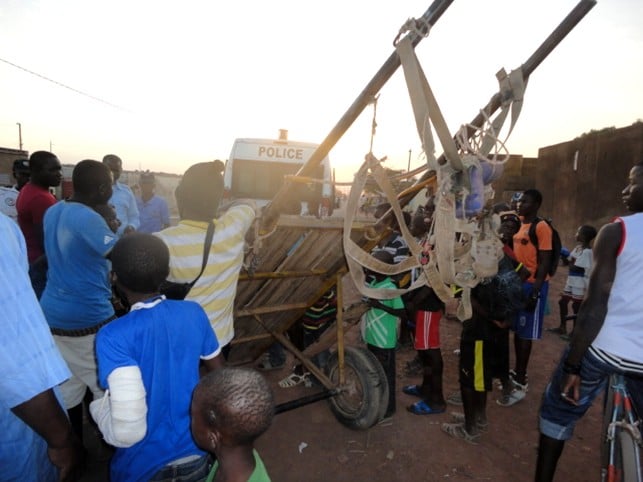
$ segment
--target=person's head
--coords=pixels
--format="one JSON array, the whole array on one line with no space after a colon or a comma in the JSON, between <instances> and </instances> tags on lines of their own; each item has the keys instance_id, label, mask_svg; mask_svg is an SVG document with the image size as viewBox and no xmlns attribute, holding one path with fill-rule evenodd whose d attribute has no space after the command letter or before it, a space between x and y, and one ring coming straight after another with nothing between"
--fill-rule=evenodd
<instances>
[{"instance_id":1,"label":"person's head","mask_svg":"<svg viewBox=\"0 0 643 482\"><path fill-rule=\"evenodd\" d=\"M103 163L108 167L112 174L113 181L114 183L119 179L122 172L122 161L118 155L112 154L108 154L103 157Z\"/></svg>"},{"instance_id":2,"label":"person's head","mask_svg":"<svg viewBox=\"0 0 643 482\"><path fill-rule=\"evenodd\" d=\"M431 214L433 213L428 212L426 208L419 205L412 217L409 228L411 233L414 237L418 237L422 236L427 233L430 227L431 221Z\"/></svg>"},{"instance_id":3,"label":"person's head","mask_svg":"<svg viewBox=\"0 0 643 482\"><path fill-rule=\"evenodd\" d=\"M60 162L56 155L47 151L37 151L32 153L29 159L30 178L31 182L39 186L46 188L52 187L60 185L62 178L62 167Z\"/></svg>"},{"instance_id":4,"label":"person's head","mask_svg":"<svg viewBox=\"0 0 643 482\"><path fill-rule=\"evenodd\" d=\"M504 211L499 213L500 219L500 226L498 230L499 236L503 243L510 243L512 240L514 235L519 231L521 223L519 218L516 212L512 211Z\"/></svg>"},{"instance_id":5,"label":"person's head","mask_svg":"<svg viewBox=\"0 0 643 482\"><path fill-rule=\"evenodd\" d=\"M74 192L73 199L83 203L92 207L101 204L107 203L111 197L112 193L112 179L111 174L107 166L95 160L82 160L74 168L72 174L72 181Z\"/></svg>"},{"instance_id":6,"label":"person's head","mask_svg":"<svg viewBox=\"0 0 643 482\"><path fill-rule=\"evenodd\" d=\"M184 174L175 191L175 195L181 219L191 219L199 221L210 221L216 216L223 191L223 178L222 173L225 165L220 161L198 163L191 166Z\"/></svg>"},{"instance_id":7,"label":"person's head","mask_svg":"<svg viewBox=\"0 0 643 482\"><path fill-rule=\"evenodd\" d=\"M13 163L12 172L13 176L16 181L16 186L19 191L29 180L30 176L30 172L29 163L28 159L16 159Z\"/></svg>"},{"instance_id":8,"label":"person's head","mask_svg":"<svg viewBox=\"0 0 643 482\"><path fill-rule=\"evenodd\" d=\"M155 178L154 173L148 171L141 173L138 184L139 184L141 191L141 196L145 199L152 197L155 187Z\"/></svg>"},{"instance_id":9,"label":"person's head","mask_svg":"<svg viewBox=\"0 0 643 482\"><path fill-rule=\"evenodd\" d=\"M630 212L638 213L639 212L643 212L643 160L634 166L630 171L628 180L628 184L622 192L622 198L624 203Z\"/></svg>"},{"instance_id":10,"label":"person's head","mask_svg":"<svg viewBox=\"0 0 643 482\"><path fill-rule=\"evenodd\" d=\"M517 212L520 216L527 217L532 217L536 216L540 207L542 203L542 195L539 190L533 189L528 189L522 193L518 201L517 206Z\"/></svg>"},{"instance_id":11,"label":"person's head","mask_svg":"<svg viewBox=\"0 0 643 482\"><path fill-rule=\"evenodd\" d=\"M379 261L386 264L394 264L394 259L393 255L389 252L380 248L379 250L373 252L372 256ZM387 277L389 275L366 269L367 276L372 276L375 280L380 281Z\"/></svg>"},{"instance_id":12,"label":"person's head","mask_svg":"<svg viewBox=\"0 0 643 482\"><path fill-rule=\"evenodd\" d=\"M112 232L116 233L121 224L121 223L117 216L116 211L113 205L108 203L95 205L94 210L104 218Z\"/></svg>"},{"instance_id":13,"label":"person's head","mask_svg":"<svg viewBox=\"0 0 643 482\"><path fill-rule=\"evenodd\" d=\"M270 427L275 411L273 394L265 378L254 369L237 367L223 367L201 378L194 391L191 407L191 429L196 445L211 453L217 453L224 449L243 446L252 448L254 441Z\"/></svg>"},{"instance_id":14,"label":"person's head","mask_svg":"<svg viewBox=\"0 0 643 482\"><path fill-rule=\"evenodd\" d=\"M149 295L157 293L160 285L167 277L169 273L169 250L163 241L159 238L150 234L135 232L122 237L114 246L111 254L112 270L112 281L117 287L119 292L124 293L130 303L135 302L132 295Z\"/></svg>"},{"instance_id":15,"label":"person's head","mask_svg":"<svg viewBox=\"0 0 643 482\"><path fill-rule=\"evenodd\" d=\"M596 236L597 232L596 228L590 225L583 225L578 228L576 235L576 240L577 242L589 245Z\"/></svg>"}]
</instances>

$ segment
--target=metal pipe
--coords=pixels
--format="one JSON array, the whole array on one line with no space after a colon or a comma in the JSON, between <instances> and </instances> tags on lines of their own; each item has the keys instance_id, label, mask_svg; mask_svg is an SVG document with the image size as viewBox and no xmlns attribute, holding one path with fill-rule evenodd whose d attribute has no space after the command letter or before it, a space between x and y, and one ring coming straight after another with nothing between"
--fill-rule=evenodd
<instances>
[{"instance_id":1,"label":"metal pipe","mask_svg":"<svg viewBox=\"0 0 643 482\"><path fill-rule=\"evenodd\" d=\"M521 66L525 83L531 74L554 49L571 31L597 3L596 0L581 0L554 30L541 44L536 50ZM475 128L481 127L484 123L486 118L490 117L495 111L501 107L501 95L498 91L491 98L483 109L484 113L480 112L469 124L470 126L467 133L469 137L475 132ZM414 197L414 193L399 197L400 206L405 206ZM390 211L378 221L376 226L378 228L384 224L388 224L389 220L392 216ZM420 183L435 175L435 171L426 171L415 184ZM444 164L445 158L443 153L438 160L438 164Z\"/></svg>"},{"instance_id":2,"label":"metal pipe","mask_svg":"<svg viewBox=\"0 0 643 482\"><path fill-rule=\"evenodd\" d=\"M311 176L321 161L330 151L390 78L401 64L397 51L391 54L326 137L313 153L309 159L297 172L297 176ZM454 0L434 0L431 5L418 22L418 26L425 25L433 26ZM269 225L278 217L280 204L284 201L290 188L287 180L275 196L264 214L264 223ZM407 35L412 36L412 43L413 47L417 46L424 36L412 32Z\"/></svg>"},{"instance_id":3,"label":"metal pipe","mask_svg":"<svg viewBox=\"0 0 643 482\"><path fill-rule=\"evenodd\" d=\"M336 395L339 391L335 389L331 390L327 390L287 402L279 404L275 407L275 414L279 414L288 411L307 405L314 403L318 401L330 398Z\"/></svg>"}]
</instances>

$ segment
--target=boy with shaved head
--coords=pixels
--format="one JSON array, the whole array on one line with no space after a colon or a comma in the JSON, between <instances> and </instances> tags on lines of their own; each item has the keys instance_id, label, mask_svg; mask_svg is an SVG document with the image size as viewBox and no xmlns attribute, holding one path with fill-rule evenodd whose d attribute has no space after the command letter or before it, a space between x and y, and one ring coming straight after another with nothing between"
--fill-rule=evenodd
<instances>
[{"instance_id":1,"label":"boy with shaved head","mask_svg":"<svg viewBox=\"0 0 643 482\"><path fill-rule=\"evenodd\" d=\"M274 399L268 383L262 375L253 369L226 367L203 377L194 391L191 409L192 422L191 426L194 439L201 448L216 455L217 460L205 482L227 481L232 482L269 482L270 478L261 459L253 446L255 440L269 428L274 414Z\"/></svg>"}]
</instances>

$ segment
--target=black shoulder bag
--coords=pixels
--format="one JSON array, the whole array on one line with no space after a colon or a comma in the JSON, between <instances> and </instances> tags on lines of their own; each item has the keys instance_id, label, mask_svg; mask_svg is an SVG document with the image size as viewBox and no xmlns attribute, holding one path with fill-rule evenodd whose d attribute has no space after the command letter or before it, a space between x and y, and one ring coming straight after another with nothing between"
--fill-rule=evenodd
<instances>
[{"instance_id":1,"label":"black shoulder bag","mask_svg":"<svg viewBox=\"0 0 643 482\"><path fill-rule=\"evenodd\" d=\"M202 275L206 266L214 232L214 224L211 220L208 226L204 245L202 267L200 272L196 278L192 282L184 283L179 283L166 280L160 285L159 292L162 294L168 299L177 300L183 300L188 294L191 289Z\"/></svg>"}]
</instances>

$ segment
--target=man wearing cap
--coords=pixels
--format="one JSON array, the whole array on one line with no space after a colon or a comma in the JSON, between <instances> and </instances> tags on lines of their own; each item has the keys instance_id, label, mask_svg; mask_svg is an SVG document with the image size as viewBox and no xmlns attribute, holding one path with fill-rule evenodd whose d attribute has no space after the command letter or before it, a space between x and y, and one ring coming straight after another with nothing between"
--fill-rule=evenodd
<instances>
[{"instance_id":1,"label":"man wearing cap","mask_svg":"<svg viewBox=\"0 0 643 482\"><path fill-rule=\"evenodd\" d=\"M153 173L147 171L142 173L139 179L139 184L141 192L140 196L136 197L136 201L140 219L140 225L138 231L146 233L155 233L170 226L168 205L164 198L154 194L155 182L155 177Z\"/></svg>"},{"instance_id":2,"label":"man wearing cap","mask_svg":"<svg viewBox=\"0 0 643 482\"><path fill-rule=\"evenodd\" d=\"M10 187L0 187L0 212L10 217L13 221L17 223L17 214L16 203L19 192L22 188L29 180L30 171L29 170L29 164L27 159L16 159L13 164L12 173L15 180L16 184Z\"/></svg>"},{"instance_id":3,"label":"man wearing cap","mask_svg":"<svg viewBox=\"0 0 643 482\"><path fill-rule=\"evenodd\" d=\"M28 260L30 264L44 254L43 220L46 210L57 202L56 198L49 192L49 188L60 185L62 178L62 166L56 155L46 151L38 151L31 154L29 161L30 173L30 181L21 189L16 202L16 206L18 217L18 222L26 241L28 253Z\"/></svg>"},{"instance_id":4,"label":"man wearing cap","mask_svg":"<svg viewBox=\"0 0 643 482\"><path fill-rule=\"evenodd\" d=\"M112 189L113 193L109 203L115 207L117 216L121 224L116 234L120 237L124 234L135 231L139 228L140 223L139 214L135 198L130 188L126 185L118 181L122 173L122 160L116 155L112 154L104 155L103 162L112 171L113 183Z\"/></svg>"}]
</instances>

